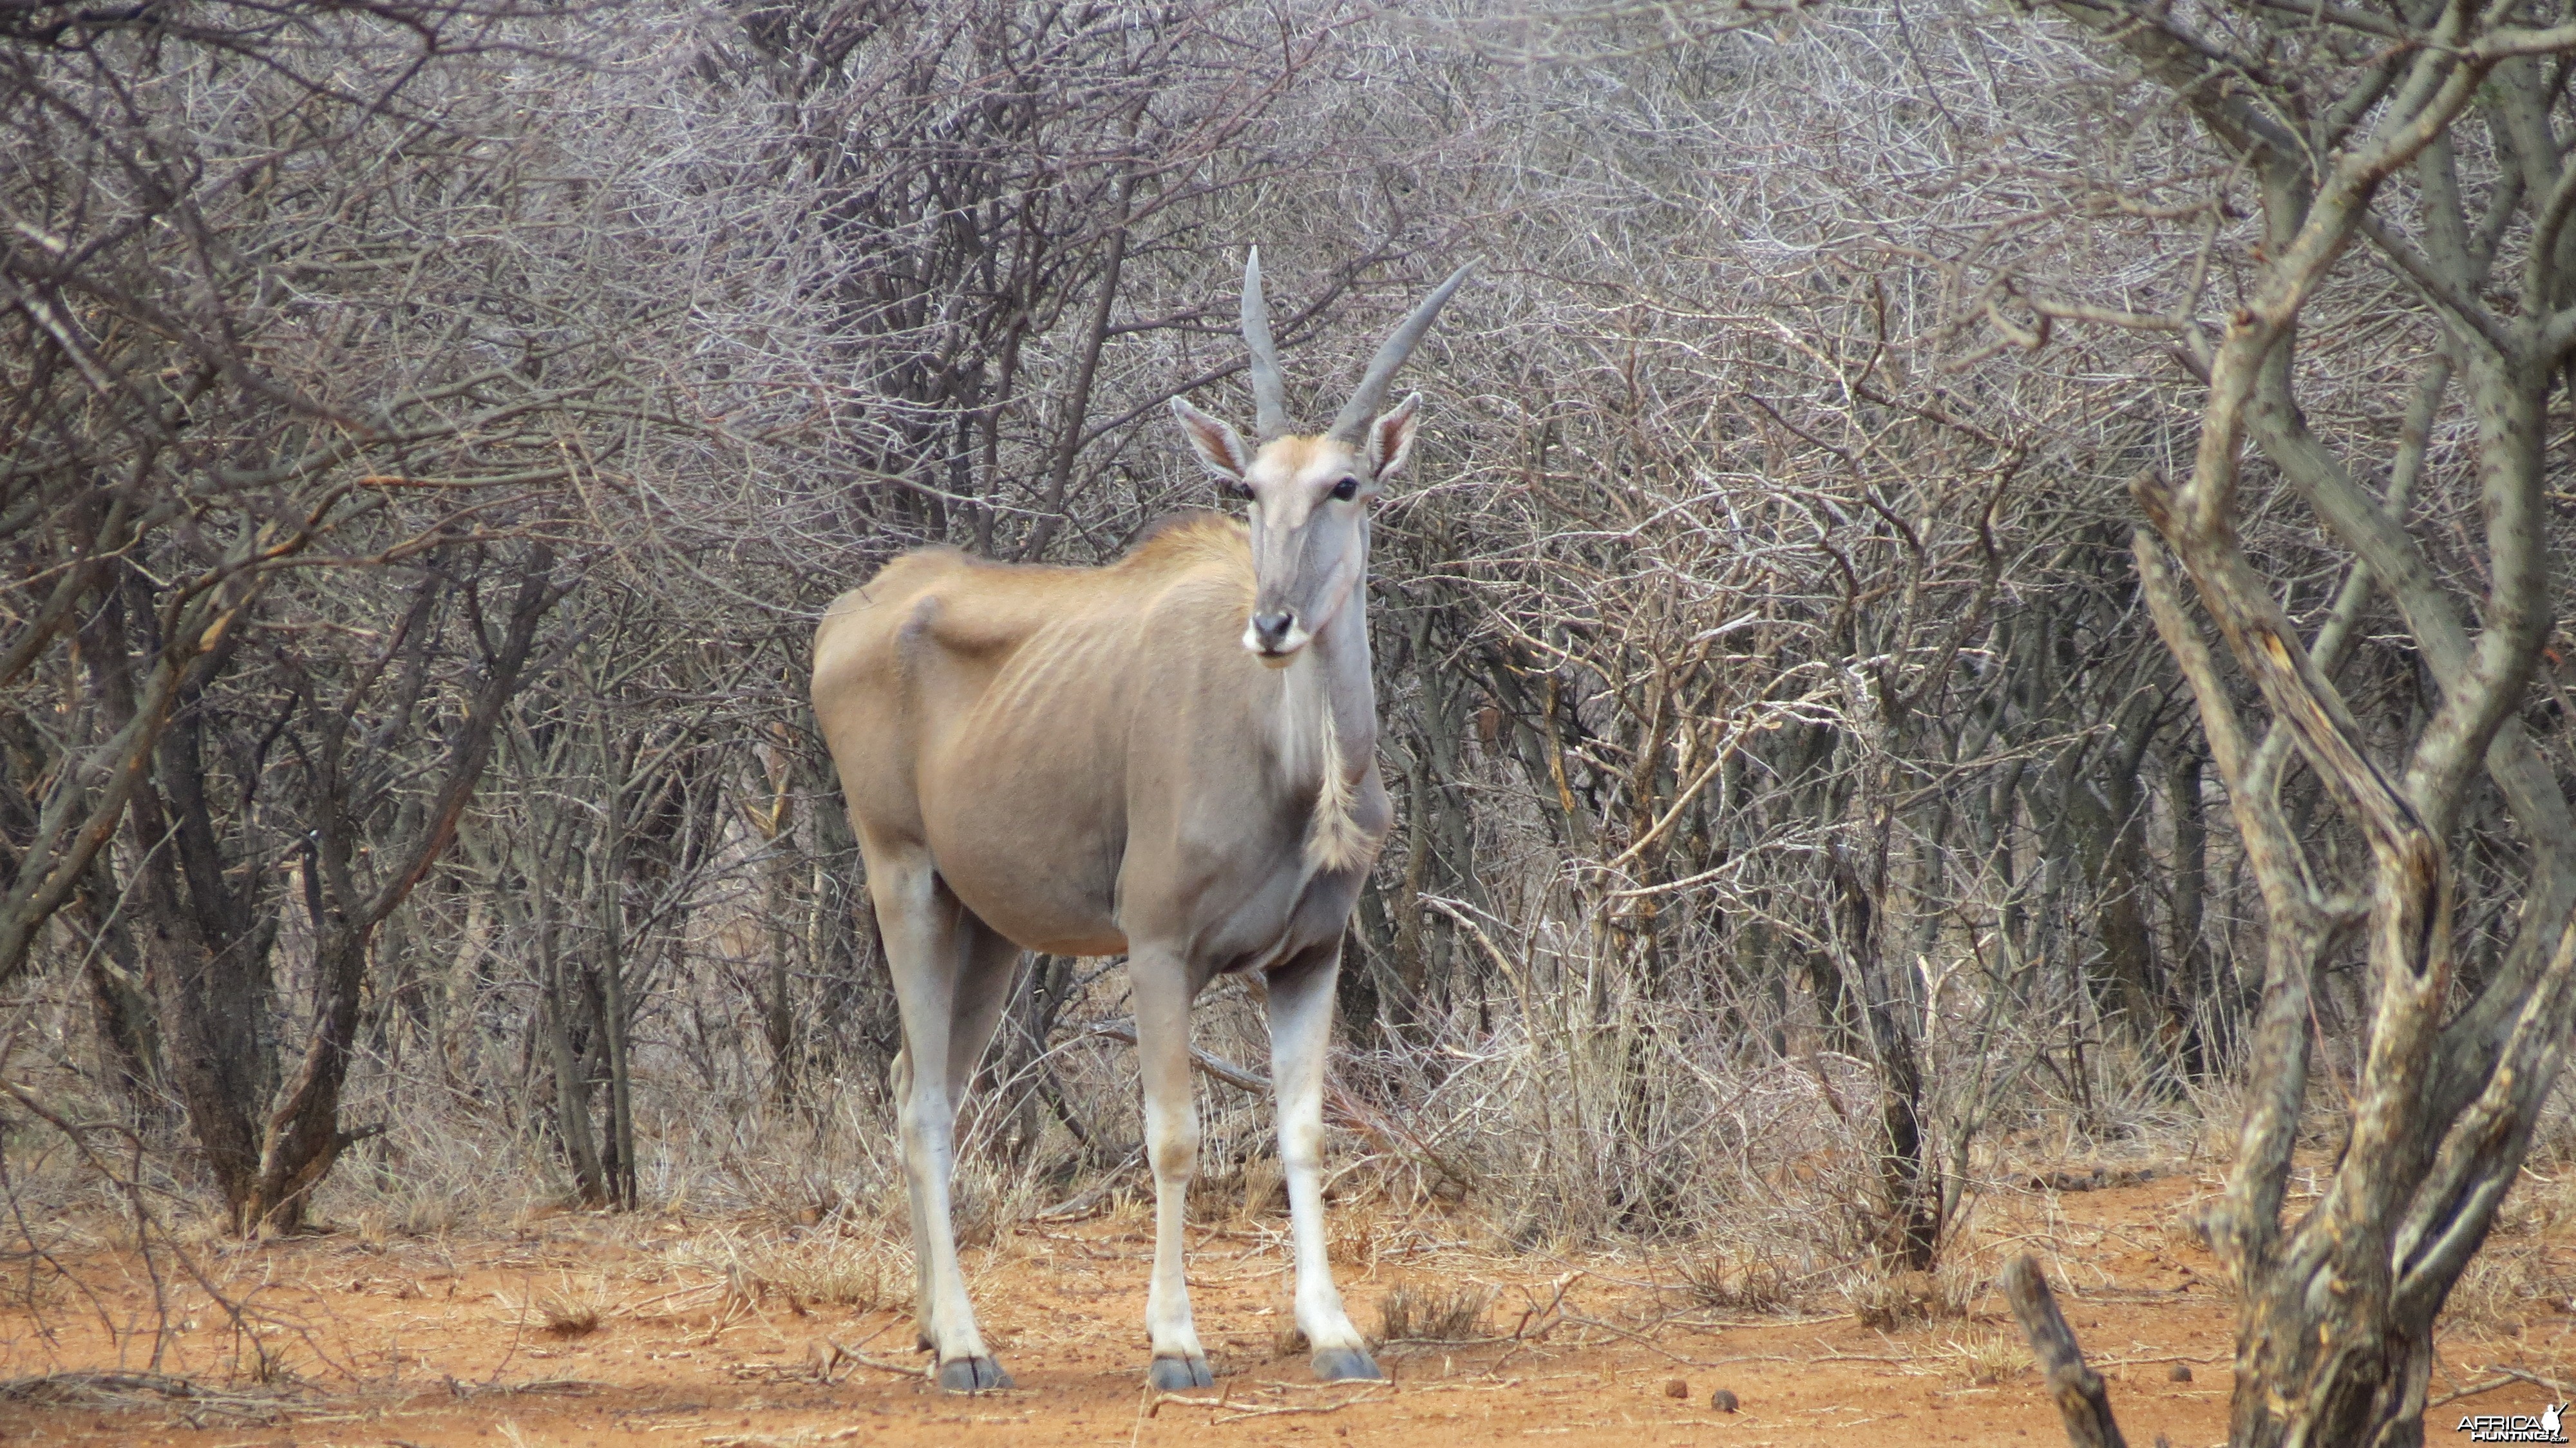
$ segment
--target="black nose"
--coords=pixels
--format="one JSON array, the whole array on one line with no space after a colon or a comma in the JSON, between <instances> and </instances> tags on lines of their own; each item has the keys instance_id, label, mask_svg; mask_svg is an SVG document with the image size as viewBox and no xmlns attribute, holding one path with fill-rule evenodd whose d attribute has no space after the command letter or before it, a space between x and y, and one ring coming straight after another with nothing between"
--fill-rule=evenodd
<instances>
[{"instance_id":1,"label":"black nose","mask_svg":"<svg viewBox=\"0 0 2576 1448\"><path fill-rule=\"evenodd\" d=\"M1250 621L1256 638L1266 650L1276 650L1284 644L1296 620L1292 611L1255 614Z\"/></svg>"}]
</instances>

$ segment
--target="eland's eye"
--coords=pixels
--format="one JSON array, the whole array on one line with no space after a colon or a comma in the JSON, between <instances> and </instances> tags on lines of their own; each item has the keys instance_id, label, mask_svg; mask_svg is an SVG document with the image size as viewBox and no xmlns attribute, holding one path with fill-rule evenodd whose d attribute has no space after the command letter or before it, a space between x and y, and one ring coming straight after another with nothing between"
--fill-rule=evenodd
<instances>
[{"instance_id":1,"label":"eland's eye","mask_svg":"<svg viewBox=\"0 0 2576 1448\"><path fill-rule=\"evenodd\" d=\"M1236 497L1248 501L1256 500L1257 495L1255 489L1247 480L1237 480L1229 485L1229 489Z\"/></svg>"},{"instance_id":2,"label":"eland's eye","mask_svg":"<svg viewBox=\"0 0 2576 1448\"><path fill-rule=\"evenodd\" d=\"M1359 487L1356 477L1344 476L1333 489L1331 495L1335 500L1348 501L1355 497Z\"/></svg>"}]
</instances>

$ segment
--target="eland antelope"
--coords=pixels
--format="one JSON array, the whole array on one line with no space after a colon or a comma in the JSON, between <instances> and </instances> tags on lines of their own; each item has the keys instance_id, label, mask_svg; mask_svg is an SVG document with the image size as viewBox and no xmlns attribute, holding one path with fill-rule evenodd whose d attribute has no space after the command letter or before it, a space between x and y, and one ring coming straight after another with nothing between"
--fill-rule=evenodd
<instances>
[{"instance_id":1,"label":"eland antelope","mask_svg":"<svg viewBox=\"0 0 2576 1448\"><path fill-rule=\"evenodd\" d=\"M919 1328L942 1388L968 1392L1010 1384L977 1331L949 1220L955 1110L1015 983L1021 951L1127 956L1157 1217L1147 1315L1155 1388L1209 1386L1213 1377L1192 1320L1183 1268L1183 1207L1199 1144L1187 1046L1191 1000L1218 973L1255 971L1263 980L1296 1269L1295 1314L1323 1380L1380 1375L1331 1278L1323 1217L1320 1096L1345 923L1392 817L1375 759L1376 721L1365 604L1370 505L1410 455L1420 394L1379 415L1389 382L1469 270L1454 272L1388 338L1327 433L1293 435L1253 251L1240 304L1257 412L1257 451L1230 426L1175 398L1171 408L1200 460L1249 506L1249 524L1206 511L1165 520L1117 563L1095 568L995 564L941 547L901 556L829 608L816 637L812 705L841 777L896 990L904 1037L893 1074L917 1268Z\"/></svg>"}]
</instances>

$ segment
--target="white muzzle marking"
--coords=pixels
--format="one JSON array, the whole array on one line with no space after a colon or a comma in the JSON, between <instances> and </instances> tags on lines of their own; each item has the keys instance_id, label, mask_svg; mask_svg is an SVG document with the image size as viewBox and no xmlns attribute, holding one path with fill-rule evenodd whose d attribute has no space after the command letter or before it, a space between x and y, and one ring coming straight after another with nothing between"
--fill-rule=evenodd
<instances>
[{"instance_id":1,"label":"white muzzle marking","mask_svg":"<svg viewBox=\"0 0 2576 1448\"><path fill-rule=\"evenodd\" d=\"M1312 634L1301 622L1293 625L1276 650L1265 646L1255 629L1248 625L1241 639L1242 646L1268 668L1282 668L1292 661L1312 639Z\"/></svg>"}]
</instances>

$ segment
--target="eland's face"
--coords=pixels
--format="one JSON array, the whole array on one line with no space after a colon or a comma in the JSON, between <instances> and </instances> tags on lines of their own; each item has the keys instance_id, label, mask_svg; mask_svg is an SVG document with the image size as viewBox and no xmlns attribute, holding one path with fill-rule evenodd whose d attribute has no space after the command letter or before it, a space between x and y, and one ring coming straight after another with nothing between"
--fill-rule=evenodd
<instances>
[{"instance_id":1,"label":"eland's face","mask_svg":"<svg viewBox=\"0 0 2576 1448\"><path fill-rule=\"evenodd\" d=\"M1382 490L1363 460L1350 446L1329 438L1290 436L1275 439L1263 446L1233 490L1248 501L1256 595L1241 643L1265 665L1282 668L1331 622L1366 576L1369 506Z\"/></svg>"},{"instance_id":2,"label":"eland's face","mask_svg":"<svg viewBox=\"0 0 2576 1448\"><path fill-rule=\"evenodd\" d=\"M1425 298L1375 352L1367 370L1330 428L1320 436L1296 434L1288 421L1256 249L1247 257L1242 298L1243 333L1251 355L1249 378L1257 409L1259 451L1248 450L1234 428L1174 396L1171 407L1202 463L1248 504L1256 593L1242 643L1263 665L1282 668L1329 627L1362 584L1366 568L1369 506L1406 461L1415 435L1419 393L1378 414L1391 379L1470 268L1462 265Z\"/></svg>"},{"instance_id":3,"label":"eland's face","mask_svg":"<svg viewBox=\"0 0 2576 1448\"><path fill-rule=\"evenodd\" d=\"M1275 436L1253 453L1231 427L1175 397L1172 409L1202 461L1234 495L1248 502L1256 591L1242 645L1266 666L1283 667L1333 622L1363 583L1367 564L1369 508L1409 456L1420 401L1417 393L1346 441L1340 434Z\"/></svg>"}]
</instances>

